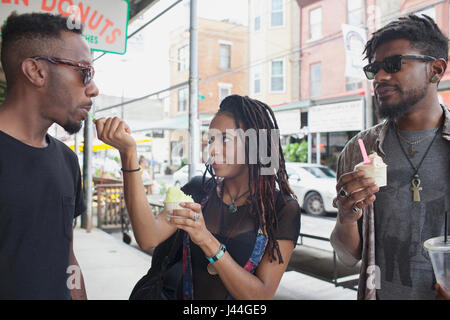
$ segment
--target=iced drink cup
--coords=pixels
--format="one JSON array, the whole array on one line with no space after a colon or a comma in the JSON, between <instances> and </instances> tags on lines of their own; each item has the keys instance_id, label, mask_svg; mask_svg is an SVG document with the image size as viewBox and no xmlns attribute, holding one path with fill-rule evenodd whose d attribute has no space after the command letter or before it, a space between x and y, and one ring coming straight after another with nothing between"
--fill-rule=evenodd
<instances>
[{"instance_id":1,"label":"iced drink cup","mask_svg":"<svg viewBox=\"0 0 450 320\"><path fill-rule=\"evenodd\" d=\"M169 188L164 201L164 206L167 220L170 220L172 218L185 218L187 217L177 216L175 214L177 210L189 210L184 208L179 205L180 202L194 202L191 196L185 194L180 188L176 187L169 187Z\"/></svg>"},{"instance_id":2,"label":"iced drink cup","mask_svg":"<svg viewBox=\"0 0 450 320\"><path fill-rule=\"evenodd\" d=\"M382 187L387 185L387 165L383 162L382 158L375 153L373 153L368 156L370 162L369 164L365 164L362 162L356 165L354 169L357 170L361 170L365 172L365 176L366 178L370 177L375 179L375 183L378 187Z\"/></svg>"},{"instance_id":3,"label":"iced drink cup","mask_svg":"<svg viewBox=\"0 0 450 320\"><path fill-rule=\"evenodd\" d=\"M441 285L447 292L450 292L450 241L444 242L444 236L432 238L424 242L424 246L426 250L427 250L431 260L435 276L437 283Z\"/></svg>"}]
</instances>

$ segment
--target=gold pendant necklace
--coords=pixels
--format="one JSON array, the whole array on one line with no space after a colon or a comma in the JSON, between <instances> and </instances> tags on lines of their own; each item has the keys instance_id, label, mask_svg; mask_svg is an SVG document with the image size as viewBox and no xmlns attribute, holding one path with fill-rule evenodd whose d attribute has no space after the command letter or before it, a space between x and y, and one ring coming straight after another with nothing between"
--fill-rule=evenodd
<instances>
[{"instance_id":1,"label":"gold pendant necklace","mask_svg":"<svg viewBox=\"0 0 450 320\"><path fill-rule=\"evenodd\" d=\"M430 150L433 143L438 135L440 127L438 127L434 132L433 130L434 136L431 142L427 148L424 155L421 160L417 167L412 163L411 158L415 153L411 156L408 156L406 151L401 143L401 136L397 127L395 131L398 142L402 151L409 163L411 167L414 171L413 177L411 181L411 185L410 189L413 194L413 202L420 202L421 200L420 196L420 192L424 188L420 187L421 181L418 173L421 166L428 153ZM411 147L413 143L410 143L410 147ZM420 139L420 142L423 141L423 139Z\"/></svg>"}]
</instances>

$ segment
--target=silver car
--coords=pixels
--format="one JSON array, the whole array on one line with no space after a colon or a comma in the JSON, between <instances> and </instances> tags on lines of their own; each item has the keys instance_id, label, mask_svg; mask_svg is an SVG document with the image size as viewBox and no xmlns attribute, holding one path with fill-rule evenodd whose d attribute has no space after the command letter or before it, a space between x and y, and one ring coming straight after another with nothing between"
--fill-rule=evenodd
<instances>
[{"instance_id":1,"label":"silver car","mask_svg":"<svg viewBox=\"0 0 450 320\"><path fill-rule=\"evenodd\" d=\"M324 215L328 212L337 212L337 209L332 206L332 202L336 194L336 173L331 169L325 166L316 164L286 162L286 168L289 179L289 184L296 195L298 199L299 205L303 208L306 213L313 215Z\"/></svg>"}]
</instances>

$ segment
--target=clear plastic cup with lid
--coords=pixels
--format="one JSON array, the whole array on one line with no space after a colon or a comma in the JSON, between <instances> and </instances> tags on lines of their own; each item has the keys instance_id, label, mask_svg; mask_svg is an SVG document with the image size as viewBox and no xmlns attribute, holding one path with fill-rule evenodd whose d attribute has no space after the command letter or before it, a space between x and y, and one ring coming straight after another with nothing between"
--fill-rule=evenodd
<instances>
[{"instance_id":1,"label":"clear plastic cup with lid","mask_svg":"<svg viewBox=\"0 0 450 320\"><path fill-rule=\"evenodd\" d=\"M427 250L431 260L435 276L437 283L441 285L447 292L450 292L450 241L445 241L443 236L432 238L424 242L424 246L426 250Z\"/></svg>"}]
</instances>

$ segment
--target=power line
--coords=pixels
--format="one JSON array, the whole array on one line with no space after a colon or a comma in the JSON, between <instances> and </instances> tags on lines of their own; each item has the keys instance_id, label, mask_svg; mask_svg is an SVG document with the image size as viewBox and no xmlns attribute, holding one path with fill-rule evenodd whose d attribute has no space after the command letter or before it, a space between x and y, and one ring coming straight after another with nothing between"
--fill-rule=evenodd
<instances>
[{"instance_id":1,"label":"power line","mask_svg":"<svg viewBox=\"0 0 450 320\"><path fill-rule=\"evenodd\" d=\"M273 55L267 59L255 61L254 63L244 65L232 71L222 72L218 74L210 76L203 80L200 79L199 84L200 85L236 74L273 60L283 58L287 56L307 50L319 45L342 38L342 30L326 36L323 39L315 41L307 46L291 48ZM127 104L145 99L151 96L182 87L188 84L188 81L182 83L148 95L119 104L98 110L98 112L122 106L122 105ZM425 6L404 12L392 17L392 19L412 13L421 11L447 1L448 0L439 0L425 5ZM385 21L387 16L391 15L391 12L380 17L380 21ZM234 26L228 30L230 30L239 26ZM426 0L421 2L424 3L428 1ZM294 0L287 0L290 1Z\"/></svg>"},{"instance_id":2,"label":"power line","mask_svg":"<svg viewBox=\"0 0 450 320\"><path fill-rule=\"evenodd\" d=\"M100 109L99 109L94 112L100 112L104 111L123 106L124 105L129 104L146 99L153 96L172 90L188 85L189 83L190 82L186 81L170 87L165 89L160 90L138 98L132 99L128 101Z\"/></svg>"},{"instance_id":3,"label":"power line","mask_svg":"<svg viewBox=\"0 0 450 320\"><path fill-rule=\"evenodd\" d=\"M161 12L151 19L149 21L129 35L127 36L127 40L131 38L141 31L164 14L171 10L174 7L178 4L184 0L177 0L172 4ZM103 52L101 55L94 59L94 62L99 59L105 55L106 55L106 52Z\"/></svg>"}]
</instances>

